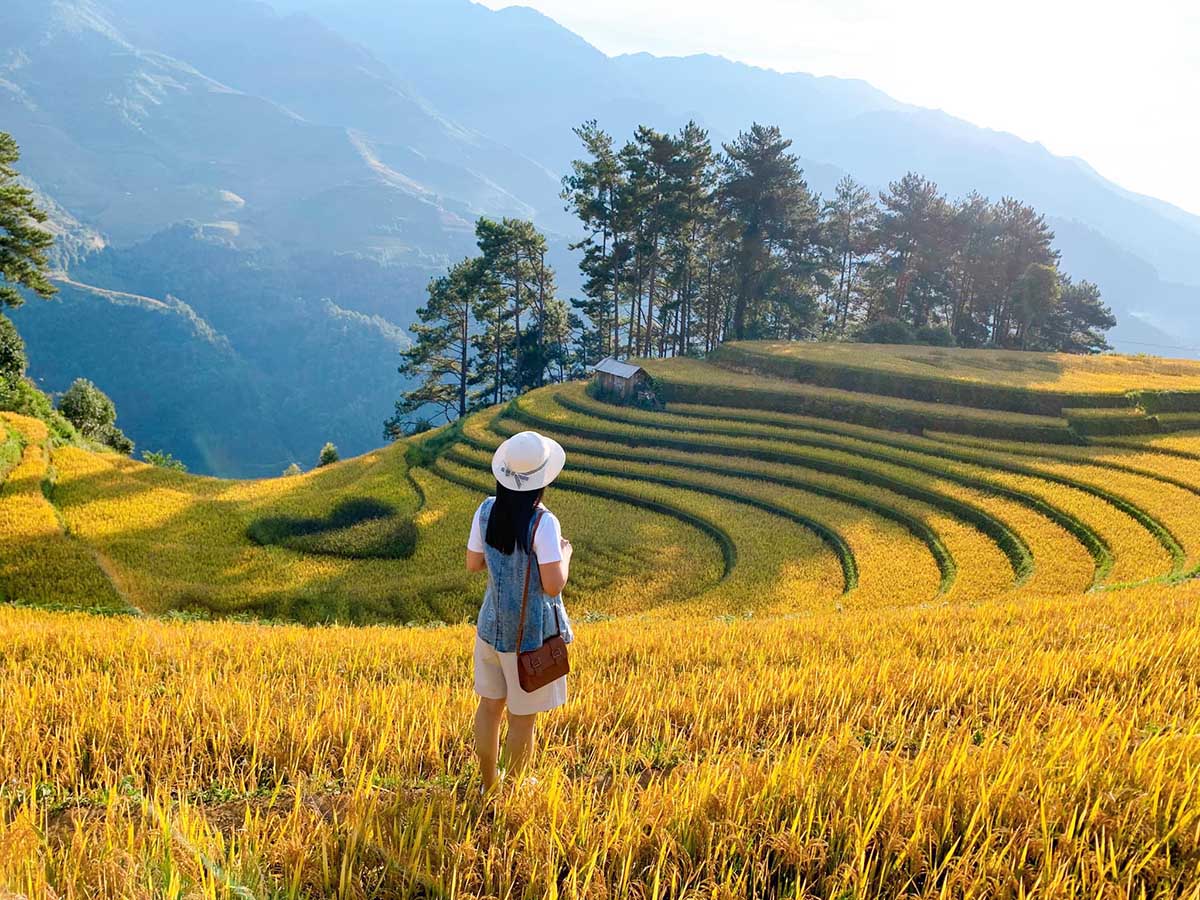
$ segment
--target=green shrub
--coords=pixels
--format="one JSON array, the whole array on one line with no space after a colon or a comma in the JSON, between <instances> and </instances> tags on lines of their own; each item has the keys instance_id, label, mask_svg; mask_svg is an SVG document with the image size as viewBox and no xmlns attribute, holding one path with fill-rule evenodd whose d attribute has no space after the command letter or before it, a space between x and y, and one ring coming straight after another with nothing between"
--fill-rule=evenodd
<instances>
[{"instance_id":1,"label":"green shrub","mask_svg":"<svg viewBox=\"0 0 1200 900\"><path fill-rule=\"evenodd\" d=\"M1147 416L1139 409L1105 409L1082 408L1064 410L1072 429L1079 434L1087 436L1115 436L1153 434L1162 430L1158 418L1154 416Z\"/></svg>"},{"instance_id":2,"label":"green shrub","mask_svg":"<svg viewBox=\"0 0 1200 900\"><path fill-rule=\"evenodd\" d=\"M20 461L23 450L22 441L18 433L8 427L0 421L0 484L11 469Z\"/></svg>"},{"instance_id":3,"label":"green shrub","mask_svg":"<svg viewBox=\"0 0 1200 900\"><path fill-rule=\"evenodd\" d=\"M916 343L947 348L956 346L956 341L953 333L948 326L925 326L917 329L915 336Z\"/></svg>"},{"instance_id":4,"label":"green shrub","mask_svg":"<svg viewBox=\"0 0 1200 900\"><path fill-rule=\"evenodd\" d=\"M338 462L340 458L337 448L332 442L327 442L320 452L317 467L323 467Z\"/></svg>"},{"instance_id":5,"label":"green shrub","mask_svg":"<svg viewBox=\"0 0 1200 900\"><path fill-rule=\"evenodd\" d=\"M134 442L125 435L122 430L113 425L109 425L100 429L95 437L98 441L119 453L128 456L132 455L135 447Z\"/></svg>"},{"instance_id":6,"label":"green shrub","mask_svg":"<svg viewBox=\"0 0 1200 900\"><path fill-rule=\"evenodd\" d=\"M905 322L892 318L882 318L861 329L856 336L856 340L863 343L884 344L913 344L918 342L917 334L911 326Z\"/></svg>"},{"instance_id":7,"label":"green shrub","mask_svg":"<svg viewBox=\"0 0 1200 900\"><path fill-rule=\"evenodd\" d=\"M76 443L79 439L79 434L75 427L54 408L50 398L26 378L18 380L9 392L4 408L12 412L38 419L44 422L50 430L52 438L56 443Z\"/></svg>"},{"instance_id":8,"label":"green shrub","mask_svg":"<svg viewBox=\"0 0 1200 900\"><path fill-rule=\"evenodd\" d=\"M144 451L142 455L145 462L153 466L173 471L186 472L187 468L183 462L173 457L170 453L163 451Z\"/></svg>"},{"instance_id":9,"label":"green shrub","mask_svg":"<svg viewBox=\"0 0 1200 900\"><path fill-rule=\"evenodd\" d=\"M5 383L10 391L24 376L27 366L27 358L24 343L11 320L0 313L0 383Z\"/></svg>"},{"instance_id":10,"label":"green shrub","mask_svg":"<svg viewBox=\"0 0 1200 900\"><path fill-rule=\"evenodd\" d=\"M1165 391L1146 390L1130 392L1128 396L1131 402L1144 409L1146 413L1152 415L1160 413L1195 413L1200 412L1200 392L1192 391Z\"/></svg>"},{"instance_id":11,"label":"green shrub","mask_svg":"<svg viewBox=\"0 0 1200 900\"><path fill-rule=\"evenodd\" d=\"M281 477L293 477L302 474L302 471L300 467L297 463L293 462L283 471Z\"/></svg>"},{"instance_id":12,"label":"green shrub","mask_svg":"<svg viewBox=\"0 0 1200 900\"><path fill-rule=\"evenodd\" d=\"M448 425L444 425L409 440L405 453L405 461L409 468L430 467L444 451L462 438L463 425L466 419L458 419Z\"/></svg>"},{"instance_id":13,"label":"green shrub","mask_svg":"<svg viewBox=\"0 0 1200 900\"><path fill-rule=\"evenodd\" d=\"M114 424L116 417L116 410L112 400L90 381L80 377L74 381L59 400L59 412L64 416L83 434L88 437L97 437L103 429Z\"/></svg>"}]
</instances>

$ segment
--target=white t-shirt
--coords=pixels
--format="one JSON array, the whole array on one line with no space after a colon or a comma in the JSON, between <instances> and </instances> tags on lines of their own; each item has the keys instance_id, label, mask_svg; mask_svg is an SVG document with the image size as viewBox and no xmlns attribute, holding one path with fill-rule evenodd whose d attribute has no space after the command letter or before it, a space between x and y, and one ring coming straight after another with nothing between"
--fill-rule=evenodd
<instances>
[{"instance_id":1,"label":"white t-shirt","mask_svg":"<svg viewBox=\"0 0 1200 900\"><path fill-rule=\"evenodd\" d=\"M539 505L538 509L543 513L533 540L533 548L539 565L562 561L561 538L562 534L560 522L555 515ZM480 522L481 505L476 511L474 515L467 547L471 551L481 553L485 552L485 539Z\"/></svg>"}]
</instances>

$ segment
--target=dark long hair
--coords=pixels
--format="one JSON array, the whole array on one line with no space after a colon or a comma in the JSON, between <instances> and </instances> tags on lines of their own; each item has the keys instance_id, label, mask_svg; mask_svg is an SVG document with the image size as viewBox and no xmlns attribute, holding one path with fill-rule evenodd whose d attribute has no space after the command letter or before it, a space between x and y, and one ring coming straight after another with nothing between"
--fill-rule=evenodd
<instances>
[{"instance_id":1,"label":"dark long hair","mask_svg":"<svg viewBox=\"0 0 1200 900\"><path fill-rule=\"evenodd\" d=\"M516 546L529 553L530 525L536 507L543 497L544 487L531 491L514 491L497 482L496 487L496 499L489 516L485 540L488 545L507 555L512 554Z\"/></svg>"}]
</instances>

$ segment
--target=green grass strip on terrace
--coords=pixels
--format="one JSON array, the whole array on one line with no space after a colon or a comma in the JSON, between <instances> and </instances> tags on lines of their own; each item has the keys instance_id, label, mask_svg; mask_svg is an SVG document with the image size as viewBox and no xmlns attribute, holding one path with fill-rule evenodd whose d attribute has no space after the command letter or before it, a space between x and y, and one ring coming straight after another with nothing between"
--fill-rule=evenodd
<instances>
[{"instance_id":1,"label":"green grass strip on terrace","mask_svg":"<svg viewBox=\"0 0 1200 900\"><path fill-rule=\"evenodd\" d=\"M972 448L980 450L1086 465L1121 472L1146 478L1183 490L1200 498L1200 487L1177 478L1137 466L1094 457L1091 454L1103 448L1117 445L1099 444L1094 447L1072 448L1014 442L1001 442L989 441L972 436L933 432L927 435L928 439L955 446ZM1161 452L1147 446L1130 445L1128 449L1151 453ZM1200 454L1195 459L1200 462Z\"/></svg>"},{"instance_id":2,"label":"green grass strip on terrace","mask_svg":"<svg viewBox=\"0 0 1200 900\"><path fill-rule=\"evenodd\" d=\"M848 594L857 586L859 577L858 566L852 549L839 533L824 523L774 503L731 490L722 489L695 479L632 470L627 466L612 466L575 455L571 465L577 470L599 475L613 476L675 488L682 488L759 509L794 523L816 535L837 556L843 575L843 594ZM457 458L451 450L451 458Z\"/></svg>"},{"instance_id":3,"label":"green grass strip on terrace","mask_svg":"<svg viewBox=\"0 0 1200 900\"><path fill-rule=\"evenodd\" d=\"M1101 357L989 349L944 348L914 345L875 345L837 342L747 341L726 343L708 358L720 365L771 374L793 380L860 391L971 406L1058 415L1062 407L1143 407L1149 412L1200 412L1200 363L1187 360L1157 360L1108 354Z\"/></svg>"},{"instance_id":4,"label":"green grass strip on terrace","mask_svg":"<svg viewBox=\"0 0 1200 900\"><path fill-rule=\"evenodd\" d=\"M1099 444L1094 448L1071 448L1024 444L1019 442L1004 442L1000 447L969 436L934 433L929 438L957 446L967 446L991 452L997 451L1040 459L1082 464L1141 477L1161 483L1189 493L1200 499L1200 487L1171 476L1140 467L1112 461L1094 458L1087 455L1095 449L1115 447L1149 453L1163 452L1140 444ZM1168 582L1174 582L1200 577L1200 563L1188 569L1180 569L1163 578ZM1129 585L1110 585L1106 589L1115 589ZM1183 455L1191 460L1200 461L1200 455L1191 457Z\"/></svg>"},{"instance_id":5,"label":"green grass strip on terrace","mask_svg":"<svg viewBox=\"0 0 1200 900\"><path fill-rule=\"evenodd\" d=\"M812 532L832 551L838 560L843 574L843 594L847 594L858 585L858 568L852 551L842 537L835 531L822 523L769 502L712 487L694 480L631 471L626 467L603 465L575 455L571 465L577 472L683 489L756 508L792 522ZM463 463L480 466L484 457L475 458L453 447L447 454L448 458ZM644 502L633 493L627 493L621 501L645 506ZM566 486L573 487L578 484L578 480L567 479Z\"/></svg>"},{"instance_id":6,"label":"green grass strip on terrace","mask_svg":"<svg viewBox=\"0 0 1200 900\"><path fill-rule=\"evenodd\" d=\"M0 419L0 486L2 486L5 478L16 466L20 462L24 448L24 441L20 433L8 426L4 421Z\"/></svg>"},{"instance_id":7,"label":"green grass strip on terrace","mask_svg":"<svg viewBox=\"0 0 1200 900\"><path fill-rule=\"evenodd\" d=\"M719 429L657 423L646 425L623 418L622 414L642 412L614 406L598 411L558 394L553 399L566 410L598 421L589 425L566 424L539 416L522 404L516 414L525 422L539 427L565 429L584 437L636 446L660 446L695 452L709 452L717 446L731 453L839 475L875 485L937 507L979 529L996 543L1011 563L1018 585L1031 577L1034 563L1033 553L1023 537L988 512L935 491L850 463L822 459L813 455L761 446L763 438L749 430L724 431ZM779 439L785 444L800 445L865 458L1002 497L1025 506L1060 525L1084 545L1095 561L1095 580L1101 580L1113 566L1111 553L1104 541L1083 523L1039 499L993 483L951 473L936 465L921 465L892 454L874 453L831 440L801 440L790 434ZM639 430L596 427L606 422L633 426Z\"/></svg>"},{"instance_id":8,"label":"green grass strip on terrace","mask_svg":"<svg viewBox=\"0 0 1200 900\"><path fill-rule=\"evenodd\" d=\"M697 529L714 541L722 555L723 567L721 581L726 580L736 567L738 558L736 544L726 530L716 523L676 506L652 499L613 489L573 477L572 472L564 472L555 483L557 487L621 503L632 504L669 516ZM438 458L425 460L425 466L443 479L464 487L490 493L495 481L487 472L477 481L469 481L459 478L438 465ZM440 449L439 455L473 468L479 469L477 460L461 458L462 454L456 452L456 443L446 443ZM464 427L456 436L462 443L495 451L495 445L489 448L467 435L470 421L482 414L476 414L464 422Z\"/></svg>"},{"instance_id":9,"label":"green grass strip on terrace","mask_svg":"<svg viewBox=\"0 0 1200 900\"><path fill-rule=\"evenodd\" d=\"M1100 435L1131 435L1160 433L1162 429L1159 418L1155 416L1147 415L1140 409L1073 408L1067 408L1062 411L1073 431L1085 437Z\"/></svg>"},{"instance_id":10,"label":"green grass strip on terrace","mask_svg":"<svg viewBox=\"0 0 1200 900\"><path fill-rule=\"evenodd\" d=\"M752 422L783 429L796 428L852 438L885 447L897 447L913 452L969 464L995 468L1013 474L1042 479L1087 493L1118 509L1135 520L1166 550L1172 561L1172 570L1161 577L1171 581L1187 576L1185 552L1180 542L1168 527L1133 501L1096 485L1013 463L987 451L986 443L977 437L950 441L918 436L885 433L866 427L814 420L810 417L751 410L728 409L709 405L672 404L672 411L663 415L686 415L724 422ZM599 415L612 406L590 398L580 401L559 399L562 405L574 404L574 408L585 408ZM947 444L974 448L966 453L952 449ZM1045 446L1047 456L1052 454L1054 445ZM1030 442L1006 441L1006 444Z\"/></svg>"},{"instance_id":11,"label":"green grass strip on terrace","mask_svg":"<svg viewBox=\"0 0 1200 900\"><path fill-rule=\"evenodd\" d=\"M1186 566L1186 553L1170 529L1135 503L1101 487L1012 462L980 451L959 452L940 442L926 438L877 432L874 438L862 437L862 429L856 428L854 433L844 435L848 439L876 445L874 450L855 450L873 458L897 461L892 448L969 465L989 467L1011 474L1040 479L1089 494L1130 516L1164 548L1172 561L1172 570L1162 576L1167 579L1180 578ZM726 418L701 427L673 413L651 413L626 407L617 407L587 397L583 399L569 398L560 394L555 397L559 404L571 410L617 421L653 422L654 426L687 431L703 430L718 434L738 436L749 432L737 427L743 414L739 409L728 410ZM1059 524L1083 540L1100 564L1103 557L1097 554L1101 547L1108 558L1102 574L1098 568L1097 582L1101 582L1112 566L1111 552L1097 534L1079 519L1045 501L1021 491L984 481L985 489L997 493L1005 493L1040 506L1040 511L1051 514ZM784 433L782 440L817 446L828 446L818 439L790 437ZM827 425L824 434L843 435L838 425ZM959 476L938 468L945 477L958 480ZM749 421L766 423L761 416ZM786 431L786 426L772 426ZM928 471L928 467L913 465Z\"/></svg>"},{"instance_id":12,"label":"green grass strip on terrace","mask_svg":"<svg viewBox=\"0 0 1200 900\"><path fill-rule=\"evenodd\" d=\"M927 548L939 571L939 596L949 592L957 576L957 563L937 532L917 517L866 497L826 486L809 479L757 470L745 473L758 480L807 492L865 510L903 527ZM716 454L675 453L658 459L672 466L717 475L727 475L738 462L733 458ZM569 450L590 456L636 463L646 462L645 455L596 442L579 439L573 440L564 436L564 443ZM504 416L496 416L490 429L504 439L522 430L518 410L510 425ZM492 449L488 443L478 442L481 449ZM478 440L468 433L465 438L469 443Z\"/></svg>"},{"instance_id":13,"label":"green grass strip on terrace","mask_svg":"<svg viewBox=\"0 0 1200 900\"><path fill-rule=\"evenodd\" d=\"M721 368L696 360L678 359L645 361L643 365L660 386L668 402L707 403L728 407L779 410L850 422L886 430L922 430L926 428L1000 438L1037 440L1048 443L1080 443L1080 438L1072 432L1065 418L1010 412L998 412L970 407L905 399L755 376Z\"/></svg>"},{"instance_id":14,"label":"green grass strip on terrace","mask_svg":"<svg viewBox=\"0 0 1200 900\"><path fill-rule=\"evenodd\" d=\"M1140 450L1195 461L1200 461L1200 451L1196 452L1176 447L1152 443L1155 438L1165 438L1165 435L1123 438L1119 437L1106 437L1092 442L1095 446L1112 447ZM1200 435L1196 436L1200 442Z\"/></svg>"},{"instance_id":15,"label":"green grass strip on terrace","mask_svg":"<svg viewBox=\"0 0 1200 900\"><path fill-rule=\"evenodd\" d=\"M1193 430L1200 427L1200 414L1193 412L1169 412L1154 414L1162 430L1168 433Z\"/></svg>"}]
</instances>

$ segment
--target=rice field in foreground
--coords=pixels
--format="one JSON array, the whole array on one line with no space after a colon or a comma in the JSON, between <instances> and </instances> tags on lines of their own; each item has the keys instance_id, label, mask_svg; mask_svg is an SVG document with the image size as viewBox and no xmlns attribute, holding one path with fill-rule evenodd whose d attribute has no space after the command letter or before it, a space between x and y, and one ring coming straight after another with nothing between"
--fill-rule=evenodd
<instances>
[{"instance_id":1,"label":"rice field in foreground","mask_svg":"<svg viewBox=\"0 0 1200 900\"><path fill-rule=\"evenodd\" d=\"M0 897L978 897L1200 897L1200 445L1188 434L1088 436L1055 419L1051 443L1034 442L1047 417L829 389L678 360L650 366L668 405L651 411L602 403L578 383L546 388L445 430L297 477L243 483L192 477L50 442L39 422L8 416L0 429L0 668ZM532 426L563 442L570 464L548 498L578 550L567 602L579 624L569 705L546 719L536 783L481 801L470 752L470 622L483 582L460 571L468 517L490 484L489 455L504 437ZM1088 391L1087 361L1072 362L1071 389Z\"/></svg>"}]
</instances>

